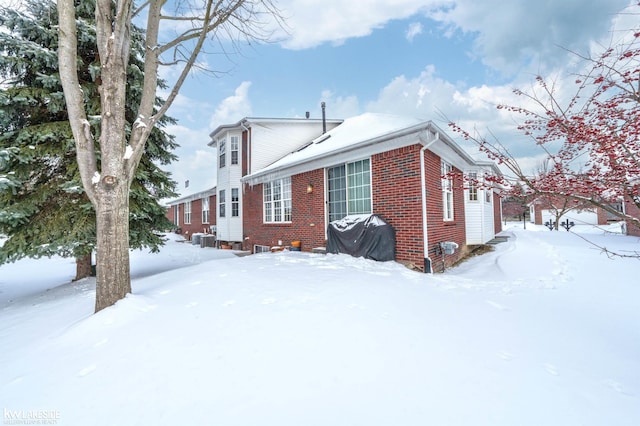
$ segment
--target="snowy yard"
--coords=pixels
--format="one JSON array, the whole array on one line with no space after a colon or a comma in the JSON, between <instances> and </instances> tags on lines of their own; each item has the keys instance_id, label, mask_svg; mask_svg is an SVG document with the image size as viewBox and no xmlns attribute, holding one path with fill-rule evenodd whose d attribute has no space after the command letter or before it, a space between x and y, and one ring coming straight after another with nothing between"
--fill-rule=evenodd
<instances>
[{"instance_id":1,"label":"snowy yard","mask_svg":"<svg viewBox=\"0 0 640 426\"><path fill-rule=\"evenodd\" d=\"M63 259L26 260L0 267L0 400L4 424L26 424L30 416L60 425L109 425L324 426L525 425L638 426L640 417L640 259L610 259L576 234L529 225L514 225L503 233L511 237L493 252L475 258L442 274L430 275L413 272L393 262L379 263L342 255L315 255L297 252L236 257L227 250L204 249L172 240L157 256L138 251L131 256L134 294L93 316L95 292L93 278L70 284L75 262ZM640 250L640 239L589 229L577 231L593 242L624 253Z\"/></svg>"}]
</instances>

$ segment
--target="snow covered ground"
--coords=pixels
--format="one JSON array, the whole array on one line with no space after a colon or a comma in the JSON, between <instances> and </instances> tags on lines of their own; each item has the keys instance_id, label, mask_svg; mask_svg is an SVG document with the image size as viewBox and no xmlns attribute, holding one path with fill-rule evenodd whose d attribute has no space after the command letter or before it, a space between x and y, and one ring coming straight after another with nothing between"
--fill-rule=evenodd
<instances>
[{"instance_id":1,"label":"snow covered ground","mask_svg":"<svg viewBox=\"0 0 640 426\"><path fill-rule=\"evenodd\" d=\"M279 426L410 425L595 425L638 426L640 417L640 260L608 257L577 234L528 225L512 225L503 233L511 237L493 252L472 259L440 275L415 273L393 262L377 263L344 255L315 255L297 252L236 257L227 250L204 249L172 240L157 256L137 251L131 256L134 294L93 316L95 291L93 278L70 284L74 262L62 259L25 260L0 267L0 403L6 424L23 424L31 418L62 425L275 425ZM580 235L597 244L625 254L640 251L640 239L584 228Z\"/></svg>"}]
</instances>

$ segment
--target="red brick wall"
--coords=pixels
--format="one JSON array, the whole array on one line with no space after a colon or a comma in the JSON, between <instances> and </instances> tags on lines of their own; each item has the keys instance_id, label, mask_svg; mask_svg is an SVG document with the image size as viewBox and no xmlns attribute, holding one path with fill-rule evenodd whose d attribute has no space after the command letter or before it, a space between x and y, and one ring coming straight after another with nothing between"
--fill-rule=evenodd
<instances>
[{"instance_id":1,"label":"red brick wall","mask_svg":"<svg viewBox=\"0 0 640 426\"><path fill-rule=\"evenodd\" d=\"M494 220L494 233L497 234L502 231L502 226L501 203L501 197L497 194L493 192L493 202L494 210L493 208Z\"/></svg>"},{"instance_id":2,"label":"red brick wall","mask_svg":"<svg viewBox=\"0 0 640 426\"><path fill-rule=\"evenodd\" d=\"M396 256L398 261L410 262L421 268L424 264L422 229L422 217L420 165L420 145L414 145L372 156L371 160L373 197L373 211L393 226L396 231ZM247 238L244 249L252 249L254 244L273 246L280 240L286 245L295 240L302 241L302 251L310 251L313 247L325 246L324 169L319 169L292 177L292 224L262 224L262 185L245 185L243 226ZM447 266L458 260L464 250L465 234L464 211L464 197L461 178L456 179L454 193L454 221L448 222L443 221L443 206L440 175L440 157L428 151L425 155L427 191L429 254L433 262L432 267L434 271L442 271L443 265L438 243L442 241L455 241L460 247L454 255L446 255ZM315 187L311 194L306 193L309 182Z\"/></svg>"},{"instance_id":3,"label":"red brick wall","mask_svg":"<svg viewBox=\"0 0 640 426\"><path fill-rule=\"evenodd\" d=\"M445 263L448 267L459 259L466 249L465 243L466 239L463 182L461 171L455 168L452 170L458 175L454 180L454 221L443 221L443 206L440 169L441 165L441 158L428 150L425 153L426 184L427 192L428 230L429 254L433 262L433 271L441 271L444 266L438 244L443 241L452 241L457 243L459 247L454 254L445 256Z\"/></svg>"},{"instance_id":4,"label":"red brick wall","mask_svg":"<svg viewBox=\"0 0 640 426\"><path fill-rule=\"evenodd\" d=\"M597 220L597 224L600 225L607 225L608 223L608 216L606 211L598 207L596 207Z\"/></svg>"},{"instance_id":5,"label":"red brick wall","mask_svg":"<svg viewBox=\"0 0 640 426\"><path fill-rule=\"evenodd\" d=\"M640 218L640 209L630 200L625 200L625 210L626 214L630 215L636 218ZM627 235L640 236L640 227L633 224L629 221L627 221Z\"/></svg>"},{"instance_id":6,"label":"red brick wall","mask_svg":"<svg viewBox=\"0 0 640 426\"><path fill-rule=\"evenodd\" d=\"M174 213L175 207L174 205L170 205L167 209L165 217L172 223L174 222Z\"/></svg>"},{"instance_id":7,"label":"red brick wall","mask_svg":"<svg viewBox=\"0 0 640 426\"><path fill-rule=\"evenodd\" d=\"M193 233L209 232L209 225L216 225L216 195L209 196L209 207L210 211L209 216L209 223L203 224L202 221L202 199L199 198L191 201L191 224L184 224L184 219L185 203L179 203L179 223L180 233L189 239ZM173 224L174 216L174 210L176 206L172 205L167 210L166 216Z\"/></svg>"},{"instance_id":8,"label":"red brick wall","mask_svg":"<svg viewBox=\"0 0 640 426\"><path fill-rule=\"evenodd\" d=\"M283 245L289 246L292 241L301 241L303 251L309 251L316 247L323 247L327 244L325 238L324 203L324 170L320 169L293 176L291 181L292 189L292 222L284 224L263 224L263 185L256 185L252 187L245 184L243 229L245 234L249 239L245 241L244 250L252 250L255 244L261 245L274 246L278 245L278 241L282 241ZM314 185L312 193L307 193L308 184Z\"/></svg>"},{"instance_id":9,"label":"red brick wall","mask_svg":"<svg viewBox=\"0 0 640 426\"><path fill-rule=\"evenodd\" d=\"M421 177L419 157L420 145L414 145L375 155L371 158L373 203L373 212L381 217L396 230L396 260L411 262L418 266L423 266L423 244L421 188ZM439 175L440 166L438 162L438 182L440 182Z\"/></svg>"}]
</instances>

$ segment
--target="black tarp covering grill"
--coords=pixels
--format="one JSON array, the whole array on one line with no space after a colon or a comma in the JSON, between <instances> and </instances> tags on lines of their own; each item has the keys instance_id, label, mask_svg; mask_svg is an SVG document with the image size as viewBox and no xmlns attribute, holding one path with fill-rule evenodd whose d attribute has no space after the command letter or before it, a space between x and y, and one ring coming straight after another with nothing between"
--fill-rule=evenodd
<instances>
[{"instance_id":1,"label":"black tarp covering grill","mask_svg":"<svg viewBox=\"0 0 640 426\"><path fill-rule=\"evenodd\" d=\"M377 215L355 215L345 217L344 219L332 222L328 225L327 236L327 253L342 253L349 254L356 257L362 257L379 261L384 261L395 260L395 231L393 227L387 223Z\"/></svg>"}]
</instances>

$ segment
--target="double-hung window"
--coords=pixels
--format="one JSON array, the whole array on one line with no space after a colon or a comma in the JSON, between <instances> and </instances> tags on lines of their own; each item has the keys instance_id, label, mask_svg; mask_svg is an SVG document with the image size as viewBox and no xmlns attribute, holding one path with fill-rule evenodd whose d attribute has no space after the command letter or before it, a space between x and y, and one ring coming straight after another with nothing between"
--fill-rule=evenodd
<instances>
[{"instance_id":1,"label":"double-hung window","mask_svg":"<svg viewBox=\"0 0 640 426\"><path fill-rule=\"evenodd\" d=\"M451 175L453 169L451 165L443 161L441 163L441 185L442 189L443 209L443 219L446 221L454 221L453 190L453 178Z\"/></svg>"},{"instance_id":2,"label":"double-hung window","mask_svg":"<svg viewBox=\"0 0 640 426\"><path fill-rule=\"evenodd\" d=\"M237 165L238 163L239 149L239 137L237 136L231 136L230 139L231 162L231 165Z\"/></svg>"},{"instance_id":3,"label":"double-hung window","mask_svg":"<svg viewBox=\"0 0 640 426\"><path fill-rule=\"evenodd\" d=\"M225 211L226 205L226 201L225 199L226 195L226 191L224 190L220 190L219 195L219 217L224 218L222 217L226 217L226 209Z\"/></svg>"},{"instance_id":4,"label":"double-hung window","mask_svg":"<svg viewBox=\"0 0 640 426\"><path fill-rule=\"evenodd\" d=\"M237 188L232 188L231 197L231 201L232 217L238 217L239 215L239 189Z\"/></svg>"},{"instance_id":5,"label":"double-hung window","mask_svg":"<svg viewBox=\"0 0 640 426\"><path fill-rule=\"evenodd\" d=\"M269 182L263 184L263 219L265 223L274 223L291 222L292 218L291 183L291 178L287 177Z\"/></svg>"},{"instance_id":6,"label":"double-hung window","mask_svg":"<svg viewBox=\"0 0 640 426\"><path fill-rule=\"evenodd\" d=\"M191 201L188 201L184 203L184 223L186 224L190 224L191 222Z\"/></svg>"},{"instance_id":7,"label":"double-hung window","mask_svg":"<svg viewBox=\"0 0 640 426\"><path fill-rule=\"evenodd\" d=\"M327 169L328 201L328 214L330 222L341 219L348 215L363 214L369 214L372 212L371 193L371 175L370 160L366 159L333 167Z\"/></svg>"},{"instance_id":8,"label":"double-hung window","mask_svg":"<svg viewBox=\"0 0 640 426\"><path fill-rule=\"evenodd\" d=\"M468 178L468 200L471 201L478 201L478 188L477 173L473 172L474 173L469 173Z\"/></svg>"},{"instance_id":9,"label":"double-hung window","mask_svg":"<svg viewBox=\"0 0 640 426\"><path fill-rule=\"evenodd\" d=\"M209 197L205 197L201 199L202 203L202 223L205 224L209 223L210 216Z\"/></svg>"},{"instance_id":10,"label":"double-hung window","mask_svg":"<svg viewBox=\"0 0 640 426\"><path fill-rule=\"evenodd\" d=\"M221 168L225 167L226 163L226 141L225 139L221 139L218 144L219 158L219 168Z\"/></svg>"}]
</instances>

